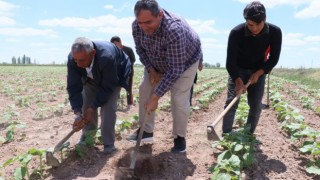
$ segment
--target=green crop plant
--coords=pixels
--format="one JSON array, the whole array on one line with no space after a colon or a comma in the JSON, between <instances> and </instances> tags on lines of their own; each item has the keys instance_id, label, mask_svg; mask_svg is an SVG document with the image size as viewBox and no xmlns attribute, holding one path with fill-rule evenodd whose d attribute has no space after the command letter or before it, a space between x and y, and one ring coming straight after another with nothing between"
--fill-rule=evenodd
<instances>
[{"instance_id":1,"label":"green crop plant","mask_svg":"<svg viewBox=\"0 0 320 180\"><path fill-rule=\"evenodd\" d=\"M240 128L240 130L231 133L225 134L222 140L213 142L213 148L219 145L227 149L219 155L217 165L213 168L211 170L213 174L212 179L218 179L222 178L231 179L240 179L240 170L253 164L254 156L254 145L258 143L255 136L250 134L250 126L245 126L244 128Z\"/></svg>"},{"instance_id":2,"label":"green crop plant","mask_svg":"<svg viewBox=\"0 0 320 180\"><path fill-rule=\"evenodd\" d=\"M84 157L86 155L90 148L92 148L97 142L97 140L98 140L100 144L102 143L101 134L100 132L99 136L100 134L100 138L98 139L95 138L97 138L96 134L97 134L98 129L94 130L92 130L87 132L85 135L85 140L82 142L75 145L75 150L76 154L80 156L80 157Z\"/></svg>"},{"instance_id":3,"label":"green crop plant","mask_svg":"<svg viewBox=\"0 0 320 180\"><path fill-rule=\"evenodd\" d=\"M15 96L16 105L20 107L30 107L30 106L32 103L32 99L28 96L17 96L16 98Z\"/></svg>"},{"instance_id":4,"label":"green crop plant","mask_svg":"<svg viewBox=\"0 0 320 180\"><path fill-rule=\"evenodd\" d=\"M13 175L14 175L14 179L18 180L22 180L26 178L24 177L27 177L27 179L31 179L31 175L39 175L43 180L44 176L44 169L45 165L43 163L43 157L46 151L44 150L38 150L33 148L33 149L28 150L28 152L24 154L11 158L5 162L2 166L3 167L5 167L17 161L19 162L21 166L16 168ZM28 165L33 158L34 157L39 157L39 166L34 168L32 173L30 174L29 170Z\"/></svg>"},{"instance_id":5,"label":"green crop plant","mask_svg":"<svg viewBox=\"0 0 320 180\"><path fill-rule=\"evenodd\" d=\"M316 107L314 111L315 111L318 116L320 116L320 107Z\"/></svg>"},{"instance_id":6,"label":"green crop plant","mask_svg":"<svg viewBox=\"0 0 320 180\"><path fill-rule=\"evenodd\" d=\"M3 114L2 113L2 118L0 120L0 124L6 124L11 123L11 122L19 119L19 117L20 113L16 111L16 109L15 105L11 105L6 107Z\"/></svg>"},{"instance_id":7,"label":"green crop plant","mask_svg":"<svg viewBox=\"0 0 320 180\"><path fill-rule=\"evenodd\" d=\"M65 108L65 104L59 104L57 105L52 107L52 109L54 116L58 116L59 117L63 115L63 111Z\"/></svg>"},{"instance_id":8,"label":"green crop plant","mask_svg":"<svg viewBox=\"0 0 320 180\"><path fill-rule=\"evenodd\" d=\"M171 104L170 101L166 101L166 102L162 104L159 108L161 111L170 112L171 108Z\"/></svg>"},{"instance_id":9,"label":"green crop plant","mask_svg":"<svg viewBox=\"0 0 320 180\"><path fill-rule=\"evenodd\" d=\"M140 117L136 114L131 117L126 119L122 119L120 120L119 118L116 122L116 135L117 139L121 140L122 138L121 134L122 132L126 132L134 126L136 126L139 118Z\"/></svg>"},{"instance_id":10,"label":"green crop plant","mask_svg":"<svg viewBox=\"0 0 320 180\"><path fill-rule=\"evenodd\" d=\"M23 123L19 123L15 121L13 122L8 126L6 128L6 136L5 138L1 137L0 139L0 143L1 142L5 144L6 143L13 142L15 138L15 132L16 128L24 128L25 126L25 124Z\"/></svg>"},{"instance_id":11,"label":"green crop plant","mask_svg":"<svg viewBox=\"0 0 320 180\"><path fill-rule=\"evenodd\" d=\"M315 100L308 97L302 96L304 97L300 97L300 99L299 99L303 106L303 108L308 109L312 109L314 101Z\"/></svg>"},{"instance_id":12,"label":"green crop plant","mask_svg":"<svg viewBox=\"0 0 320 180\"><path fill-rule=\"evenodd\" d=\"M219 155L218 159L218 163L211 171L213 174L214 175L210 178L213 180L221 179L228 180L239 180L240 178L241 162L238 156L234 155L231 154L226 151Z\"/></svg>"},{"instance_id":13,"label":"green crop plant","mask_svg":"<svg viewBox=\"0 0 320 180\"><path fill-rule=\"evenodd\" d=\"M312 159L308 162L307 167L306 169L308 173L320 175L320 142L312 141L305 141L303 145L299 150L303 153L307 153L312 155Z\"/></svg>"}]
</instances>

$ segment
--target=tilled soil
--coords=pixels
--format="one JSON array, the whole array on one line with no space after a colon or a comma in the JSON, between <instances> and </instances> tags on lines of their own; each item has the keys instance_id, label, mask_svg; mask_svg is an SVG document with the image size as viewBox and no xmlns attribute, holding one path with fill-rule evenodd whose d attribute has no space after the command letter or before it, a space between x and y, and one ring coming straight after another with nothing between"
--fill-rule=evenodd
<instances>
[{"instance_id":1,"label":"tilled soil","mask_svg":"<svg viewBox=\"0 0 320 180\"><path fill-rule=\"evenodd\" d=\"M222 112L226 96L226 90L222 94L216 97L207 110L203 110L193 111L188 125L187 142L187 154L174 154L169 151L173 145L173 140L171 136L172 122L171 113L162 111L158 112L156 119L156 125L154 133L154 144L142 144L139 152L135 170L135 178L124 170L129 167L135 144L125 140L125 135L134 131L134 129L122 135L123 140L117 140L115 144L118 150L114 153L110 155L104 155L102 146L98 145L90 150L85 157L81 158L75 155L73 150L60 167L54 168L47 167L47 173L45 179L132 179L200 179L211 179L211 173L208 169L216 163L216 158L218 151L211 147L211 142L207 140L206 128L208 124L212 123L217 116ZM320 179L319 176L308 175L304 168L308 159L308 156L301 155L287 136L280 128L280 124L277 120L277 114L271 109L267 109L262 112L259 124L255 133L258 139L261 143L255 150L255 161L253 165L243 171L242 179L295 179L299 180L304 179ZM33 147L41 149L52 147L70 131L73 117L71 112L65 112L64 116L41 121L35 121L30 119L27 123L26 129L21 130L17 130L17 136L25 135L25 138L20 141L13 142L0 146L0 161L1 165L7 159L20 154ZM126 112L118 112L118 118L127 117L138 112L138 106L136 105ZM1 171L5 177L12 176L13 169L18 165L10 165ZM79 139L81 133L79 132L70 138L71 148L75 145ZM319 127L320 119L318 116L307 116L310 114L306 113L304 115L306 119L311 119L318 124L314 127ZM216 131L221 133L221 122L216 127ZM38 162L32 162L30 167L35 165Z\"/></svg>"}]
</instances>

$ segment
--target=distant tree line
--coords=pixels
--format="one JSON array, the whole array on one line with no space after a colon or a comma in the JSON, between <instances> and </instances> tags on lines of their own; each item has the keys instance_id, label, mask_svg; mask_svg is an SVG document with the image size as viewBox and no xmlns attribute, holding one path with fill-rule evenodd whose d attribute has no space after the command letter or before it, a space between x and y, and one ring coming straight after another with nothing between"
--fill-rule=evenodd
<instances>
[{"instance_id":1,"label":"distant tree line","mask_svg":"<svg viewBox=\"0 0 320 180\"><path fill-rule=\"evenodd\" d=\"M221 66L221 64L220 63L216 63L215 65L210 64L206 62L204 62L203 65L204 68L220 68Z\"/></svg>"},{"instance_id":2,"label":"distant tree line","mask_svg":"<svg viewBox=\"0 0 320 180\"><path fill-rule=\"evenodd\" d=\"M25 55L24 54L21 58L20 55L17 59L14 55L12 58L12 64L32 64L31 62L31 58ZM36 60L34 60L34 64L36 64Z\"/></svg>"}]
</instances>

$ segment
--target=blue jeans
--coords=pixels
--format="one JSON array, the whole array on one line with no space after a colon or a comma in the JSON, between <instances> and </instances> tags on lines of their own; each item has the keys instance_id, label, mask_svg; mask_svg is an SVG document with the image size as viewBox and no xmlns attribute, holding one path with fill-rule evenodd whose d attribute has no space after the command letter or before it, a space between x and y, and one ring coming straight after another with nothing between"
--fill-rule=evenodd
<instances>
[{"instance_id":1,"label":"blue jeans","mask_svg":"<svg viewBox=\"0 0 320 180\"><path fill-rule=\"evenodd\" d=\"M259 120L262 108L262 100L264 92L265 80L265 76L267 75L261 75L256 84L250 85L247 89L247 97L248 101L247 101L250 108L248 116L246 125L250 125L250 132L253 134L255 130ZM226 114L223 119L223 125L222 127L223 133L228 133L232 131L232 126L233 126L235 114L238 107L239 102L240 98L231 108ZM226 108L231 101L236 97L235 88L235 83L229 76L228 83L228 90L226 103L224 108ZM245 84L247 83L250 77L255 71L253 70L244 69L240 69L240 76L244 83Z\"/></svg>"}]
</instances>

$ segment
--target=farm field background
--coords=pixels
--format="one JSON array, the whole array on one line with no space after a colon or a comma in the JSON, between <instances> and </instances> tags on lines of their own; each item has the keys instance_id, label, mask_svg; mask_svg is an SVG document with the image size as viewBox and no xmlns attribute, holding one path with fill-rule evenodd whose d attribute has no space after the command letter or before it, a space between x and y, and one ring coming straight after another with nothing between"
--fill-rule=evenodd
<instances>
[{"instance_id":1,"label":"farm field background","mask_svg":"<svg viewBox=\"0 0 320 180\"><path fill-rule=\"evenodd\" d=\"M71 130L73 121L73 114L70 107L66 90L66 80L67 70L65 66L0 66L0 179L13 179L26 170L31 179L123 179L130 178L123 175L118 167L129 167L131 155L135 144L126 141L125 136L135 130L138 113L138 89L143 73L143 67L135 67L134 85L133 90L135 105L128 110L126 105L125 92L121 92L118 104L117 123L117 140L115 145L119 149L116 153L107 156L103 154L103 146L98 143L79 157L79 151L74 148L78 141L81 133L77 133L71 137L63 152L63 161L60 167L53 168L45 165L45 157L32 152L45 150L54 146ZM254 159L252 165L242 168L237 176L241 179L320 179L319 173L320 163L320 73L320 69L276 69L270 76L270 108L263 110L255 135L259 143L254 146ZM155 132L154 131L155 143L141 146L135 172L140 179L209 179L214 176L213 167L219 166L218 156L224 152L212 147L212 142L207 140L206 127L222 112L226 97L227 70L222 69L205 69L198 73L198 81L194 88L193 105L190 111L191 115L188 126L187 141L187 155L180 155L169 153L174 141L171 136L172 122L169 97L169 92L161 99L157 112ZM237 127L246 117L246 103L242 103L237 114ZM215 129L221 133L221 122ZM246 99L244 94L242 100ZM263 103L267 102L265 97Z\"/></svg>"}]
</instances>

